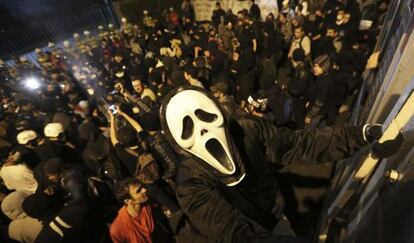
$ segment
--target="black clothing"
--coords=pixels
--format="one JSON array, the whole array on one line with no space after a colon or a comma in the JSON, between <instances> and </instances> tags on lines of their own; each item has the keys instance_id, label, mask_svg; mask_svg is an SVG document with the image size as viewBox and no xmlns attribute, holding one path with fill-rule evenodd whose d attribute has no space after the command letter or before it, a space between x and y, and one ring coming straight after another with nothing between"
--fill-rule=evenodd
<instances>
[{"instance_id":1,"label":"black clothing","mask_svg":"<svg viewBox=\"0 0 414 243\"><path fill-rule=\"evenodd\" d=\"M323 17L317 16L316 16L314 21L309 23L310 25L309 34L313 37L320 35L321 35L321 37L325 35L326 33L326 25Z\"/></svg>"},{"instance_id":2,"label":"black clothing","mask_svg":"<svg viewBox=\"0 0 414 243\"><path fill-rule=\"evenodd\" d=\"M327 36L323 36L313 44L312 45L312 54L311 52L313 59L314 59L322 55L326 54L330 56L334 55L336 52L336 50L333 43L334 41L335 40L331 37Z\"/></svg>"},{"instance_id":3,"label":"black clothing","mask_svg":"<svg viewBox=\"0 0 414 243\"><path fill-rule=\"evenodd\" d=\"M229 119L234 118L236 118L245 114L245 113L236 103L233 96L227 96L219 100L221 107L223 110L225 117Z\"/></svg>"},{"instance_id":4,"label":"black clothing","mask_svg":"<svg viewBox=\"0 0 414 243\"><path fill-rule=\"evenodd\" d=\"M308 107L307 115L309 118L313 118L317 115L328 116L329 123L333 123L336 116L336 114L334 111L335 104L335 100L333 91L334 87L334 82L332 76L333 75L329 73L318 77L310 88L309 96L309 100L310 104Z\"/></svg>"},{"instance_id":5,"label":"black clothing","mask_svg":"<svg viewBox=\"0 0 414 243\"><path fill-rule=\"evenodd\" d=\"M244 25L240 33L237 37L239 41L240 45L240 48L242 52L245 50L252 50L253 48L253 39L255 39L255 36L251 27L247 25Z\"/></svg>"},{"instance_id":6,"label":"black clothing","mask_svg":"<svg viewBox=\"0 0 414 243\"><path fill-rule=\"evenodd\" d=\"M269 233L280 219L283 208L283 201L272 172L272 166L283 166L293 163L299 163L316 164L346 158L366 144L362 134L362 127L358 126L335 129L331 128L302 130L296 133L286 129L278 129L266 121L253 118L243 117L230 127L232 138L246 168L246 177L238 184L234 186L226 186L220 183L214 174L204 166L203 161L199 161L193 157L184 159L178 168L177 187L177 196L183 211L188 218L189 224L180 231L179 238L180 242L252 242L259 239L265 242L281 242L279 238ZM290 242L294 242L294 238L289 238Z\"/></svg>"},{"instance_id":7,"label":"black clothing","mask_svg":"<svg viewBox=\"0 0 414 243\"><path fill-rule=\"evenodd\" d=\"M71 165L66 168L61 176L60 185L63 189L66 205L71 205L76 203L80 201L87 200L88 195L87 194L87 190L88 186L87 177L86 171L84 167L79 165Z\"/></svg>"},{"instance_id":8,"label":"black clothing","mask_svg":"<svg viewBox=\"0 0 414 243\"><path fill-rule=\"evenodd\" d=\"M224 17L226 16L226 12L223 9L219 8L221 9L217 9L213 10L213 13L211 19L213 25L217 27L219 25L221 17L223 16Z\"/></svg>"},{"instance_id":9,"label":"black clothing","mask_svg":"<svg viewBox=\"0 0 414 243\"><path fill-rule=\"evenodd\" d=\"M345 6L340 1L336 0L327 0L323 8L323 11L325 15L326 23L333 23L336 21L336 17L338 10L343 9L345 9Z\"/></svg>"},{"instance_id":10,"label":"black clothing","mask_svg":"<svg viewBox=\"0 0 414 243\"><path fill-rule=\"evenodd\" d=\"M118 143L114 145L114 149L117 156L122 164L126 169L129 175L131 176L135 174L137 168L138 162L138 157L139 153L128 149L130 151L128 152L126 147L120 143Z\"/></svg>"},{"instance_id":11,"label":"black clothing","mask_svg":"<svg viewBox=\"0 0 414 243\"><path fill-rule=\"evenodd\" d=\"M224 70L227 57L226 56L224 53L218 50L214 53L214 55L211 61L211 78L213 83L216 83L222 81L221 79L224 73Z\"/></svg>"},{"instance_id":12,"label":"black clothing","mask_svg":"<svg viewBox=\"0 0 414 243\"><path fill-rule=\"evenodd\" d=\"M304 63L300 63L294 70L289 81L288 87L288 91L290 95L297 98L302 97L305 95L312 83L313 79L313 75L311 72L311 66L306 62Z\"/></svg>"},{"instance_id":13,"label":"black clothing","mask_svg":"<svg viewBox=\"0 0 414 243\"><path fill-rule=\"evenodd\" d=\"M156 133L148 137L148 140L152 153L155 157L163 166L164 171L163 172L163 178L169 178L176 175L176 167L178 164L178 157L173 149L168 142L165 137L161 132L162 131L157 131Z\"/></svg>"},{"instance_id":14,"label":"black clothing","mask_svg":"<svg viewBox=\"0 0 414 243\"><path fill-rule=\"evenodd\" d=\"M78 203L68 206L63 207L60 211L56 213L54 218L47 222L44 222L44 226L34 242L39 243L48 242L55 243L90 242L91 239L87 237L87 232L92 230L97 224L96 219L88 217L88 215L90 212L90 208L86 202L78 202Z\"/></svg>"},{"instance_id":15,"label":"black clothing","mask_svg":"<svg viewBox=\"0 0 414 243\"><path fill-rule=\"evenodd\" d=\"M114 180L118 180L122 178L126 174L125 169L120 163L118 159L115 154L114 149L111 144L110 140L101 134L94 139L90 139L86 145L84 149L82 154L83 160L87 168L94 173L98 175L113 179Z\"/></svg>"},{"instance_id":16,"label":"black clothing","mask_svg":"<svg viewBox=\"0 0 414 243\"><path fill-rule=\"evenodd\" d=\"M44 143L34 148L34 151L38 158L42 161L46 161L52 158L61 158L65 161L70 162L78 162L79 156L78 151L77 153L76 149L72 148L65 144L59 141L55 141L47 140Z\"/></svg>"},{"instance_id":17,"label":"black clothing","mask_svg":"<svg viewBox=\"0 0 414 243\"><path fill-rule=\"evenodd\" d=\"M87 198L87 179L86 170L82 166L78 165L67 165L64 171L61 176L59 183L54 183L49 181L43 169L44 161L34 168L34 177L38 183L38 187L35 193L41 193L49 187L53 187L55 191L55 196L61 197L68 204L72 204L78 201L83 200Z\"/></svg>"},{"instance_id":18,"label":"black clothing","mask_svg":"<svg viewBox=\"0 0 414 243\"><path fill-rule=\"evenodd\" d=\"M249 11L249 15L256 20L260 20L261 18L261 11L257 4L252 4L252 6L251 6Z\"/></svg>"}]
</instances>

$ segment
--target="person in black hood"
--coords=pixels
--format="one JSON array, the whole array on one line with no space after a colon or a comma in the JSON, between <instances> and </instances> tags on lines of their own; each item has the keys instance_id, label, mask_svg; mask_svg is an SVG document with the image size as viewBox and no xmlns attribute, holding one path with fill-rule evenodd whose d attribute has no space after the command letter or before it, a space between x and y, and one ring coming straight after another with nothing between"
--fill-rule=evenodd
<instances>
[{"instance_id":1,"label":"person in black hood","mask_svg":"<svg viewBox=\"0 0 414 243\"><path fill-rule=\"evenodd\" d=\"M305 53L304 53L303 49L296 49L293 53L292 61L292 65L294 68L292 71L288 85L288 90L289 94L293 97L300 98L305 96L313 80L313 76L311 71L311 67L309 63L306 59Z\"/></svg>"},{"instance_id":2,"label":"person in black hood","mask_svg":"<svg viewBox=\"0 0 414 243\"><path fill-rule=\"evenodd\" d=\"M173 91L165 99L161 108L161 121L164 133L174 149L183 156L178 169L177 182L177 198L186 217L185 223L178 235L179 242L301 242L296 237L279 235L271 232L275 225L283 218L283 198L277 185L272 170L276 166L283 166L294 163L315 164L342 159L352 155L371 141L363 138L375 126L351 126L337 129L331 128L304 130L296 132L284 129L278 129L264 120L260 120L253 117L242 117L236 120L226 121L216 100L202 89L191 87L184 87ZM391 141L394 153L401 147L403 139L400 135L400 139Z\"/></svg>"},{"instance_id":3,"label":"person in black hood","mask_svg":"<svg viewBox=\"0 0 414 243\"><path fill-rule=\"evenodd\" d=\"M331 71L332 64L332 60L329 56L325 54L316 58L313 65L313 72L316 78L309 91L308 96L307 112L305 119L305 124L312 124L312 126L318 126L322 120L322 119L326 118L325 124L329 126L333 124L335 120L336 116L336 112L332 111L333 103L333 95L332 91L334 87L334 83Z\"/></svg>"},{"instance_id":4,"label":"person in black hood","mask_svg":"<svg viewBox=\"0 0 414 243\"><path fill-rule=\"evenodd\" d=\"M259 7L255 2L255 0L250 0L250 4L251 6L249 10L249 15L254 19L257 21L260 21L261 17L261 11Z\"/></svg>"},{"instance_id":5,"label":"person in black hood","mask_svg":"<svg viewBox=\"0 0 414 243\"><path fill-rule=\"evenodd\" d=\"M309 88L313 83L313 76L311 71L311 67L308 61L306 60L304 51L301 49L296 49L293 53L292 61L292 65L294 68L292 71L288 85L288 91L289 95L292 99L295 119L295 122L298 128L303 128L304 124L305 110L306 96L308 92Z\"/></svg>"},{"instance_id":6,"label":"person in black hood","mask_svg":"<svg viewBox=\"0 0 414 243\"><path fill-rule=\"evenodd\" d=\"M215 6L215 10L214 8L213 13L211 19L212 23L216 28L219 25L220 21L221 18L226 16L226 12L221 8L221 4L220 2L216 2Z\"/></svg>"}]
</instances>

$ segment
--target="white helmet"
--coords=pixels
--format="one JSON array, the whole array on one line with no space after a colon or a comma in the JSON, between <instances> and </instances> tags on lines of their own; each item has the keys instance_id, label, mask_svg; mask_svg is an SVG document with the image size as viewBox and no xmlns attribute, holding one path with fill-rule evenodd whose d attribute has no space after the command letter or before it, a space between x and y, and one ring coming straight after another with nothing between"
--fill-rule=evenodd
<instances>
[{"instance_id":1,"label":"white helmet","mask_svg":"<svg viewBox=\"0 0 414 243\"><path fill-rule=\"evenodd\" d=\"M73 36L73 38L79 38L80 37L78 33L74 33Z\"/></svg>"},{"instance_id":2,"label":"white helmet","mask_svg":"<svg viewBox=\"0 0 414 243\"><path fill-rule=\"evenodd\" d=\"M90 31L88 30L86 30L83 32L85 36L89 36L90 35Z\"/></svg>"},{"instance_id":3,"label":"white helmet","mask_svg":"<svg viewBox=\"0 0 414 243\"><path fill-rule=\"evenodd\" d=\"M103 30L105 28L101 25L99 25L98 28L98 30Z\"/></svg>"},{"instance_id":4,"label":"white helmet","mask_svg":"<svg viewBox=\"0 0 414 243\"><path fill-rule=\"evenodd\" d=\"M48 123L44 128L44 135L47 137L53 138L57 138L60 134L64 132L64 129L62 124L60 123Z\"/></svg>"},{"instance_id":5,"label":"white helmet","mask_svg":"<svg viewBox=\"0 0 414 243\"><path fill-rule=\"evenodd\" d=\"M48 42L48 47L51 48L55 47L55 44L52 42Z\"/></svg>"},{"instance_id":6,"label":"white helmet","mask_svg":"<svg viewBox=\"0 0 414 243\"><path fill-rule=\"evenodd\" d=\"M148 10L144 10L143 13L145 15L149 14L148 13Z\"/></svg>"},{"instance_id":7,"label":"white helmet","mask_svg":"<svg viewBox=\"0 0 414 243\"><path fill-rule=\"evenodd\" d=\"M37 133L35 131L31 130L25 130L21 132L17 135L17 141L18 143L23 145L26 144L31 141L37 138Z\"/></svg>"},{"instance_id":8,"label":"white helmet","mask_svg":"<svg viewBox=\"0 0 414 243\"><path fill-rule=\"evenodd\" d=\"M70 42L68 40L64 40L66 41L63 41L63 46L66 48L70 47Z\"/></svg>"},{"instance_id":9,"label":"white helmet","mask_svg":"<svg viewBox=\"0 0 414 243\"><path fill-rule=\"evenodd\" d=\"M231 186L237 185L243 179L245 175L243 163L240 160L229 134L227 133L225 118L217 101L209 94L201 88L188 87L177 89L168 95L164 101L161 110L161 118L164 132L177 151L182 154L195 158L195 161L201 161L201 165L206 166L224 185Z\"/></svg>"},{"instance_id":10,"label":"white helmet","mask_svg":"<svg viewBox=\"0 0 414 243\"><path fill-rule=\"evenodd\" d=\"M122 23L127 23L127 19L124 17L122 17L121 20Z\"/></svg>"}]
</instances>

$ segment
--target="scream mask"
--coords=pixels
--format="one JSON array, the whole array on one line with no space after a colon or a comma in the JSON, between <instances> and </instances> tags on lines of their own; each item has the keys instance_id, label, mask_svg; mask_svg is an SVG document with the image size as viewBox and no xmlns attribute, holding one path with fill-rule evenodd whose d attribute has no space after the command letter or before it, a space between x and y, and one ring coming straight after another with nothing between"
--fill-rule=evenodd
<instances>
[{"instance_id":1,"label":"scream mask","mask_svg":"<svg viewBox=\"0 0 414 243\"><path fill-rule=\"evenodd\" d=\"M245 177L244 168L239 160L226 128L226 122L222 112L218 104L214 98L201 89L190 87L188 88L181 88L169 94L164 101L161 111L163 129L170 141L179 153L194 157L216 176L221 181L228 186L233 186L239 183Z\"/></svg>"}]
</instances>

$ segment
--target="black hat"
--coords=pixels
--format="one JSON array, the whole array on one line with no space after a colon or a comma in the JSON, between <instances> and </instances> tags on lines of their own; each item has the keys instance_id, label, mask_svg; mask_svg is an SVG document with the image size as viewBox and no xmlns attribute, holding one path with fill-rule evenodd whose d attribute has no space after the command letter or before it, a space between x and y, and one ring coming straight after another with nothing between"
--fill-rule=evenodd
<instances>
[{"instance_id":1,"label":"black hat","mask_svg":"<svg viewBox=\"0 0 414 243\"><path fill-rule=\"evenodd\" d=\"M60 158L52 158L43 163L43 171L46 173L61 173L64 169L65 164L64 163Z\"/></svg>"},{"instance_id":2,"label":"black hat","mask_svg":"<svg viewBox=\"0 0 414 243\"><path fill-rule=\"evenodd\" d=\"M156 131L161 129L160 119L156 114L152 113L147 113L140 117L139 121L144 130L149 131Z\"/></svg>"},{"instance_id":3,"label":"black hat","mask_svg":"<svg viewBox=\"0 0 414 243\"><path fill-rule=\"evenodd\" d=\"M297 62L300 62L305 60L305 53L303 49L301 48L299 48L295 50L294 51L292 55L292 59Z\"/></svg>"},{"instance_id":4,"label":"black hat","mask_svg":"<svg viewBox=\"0 0 414 243\"><path fill-rule=\"evenodd\" d=\"M52 200L44 193L42 192L37 192L33 194L32 194L25 198L23 202L22 207L25 213L29 216L33 218L42 218L50 212Z\"/></svg>"}]
</instances>

